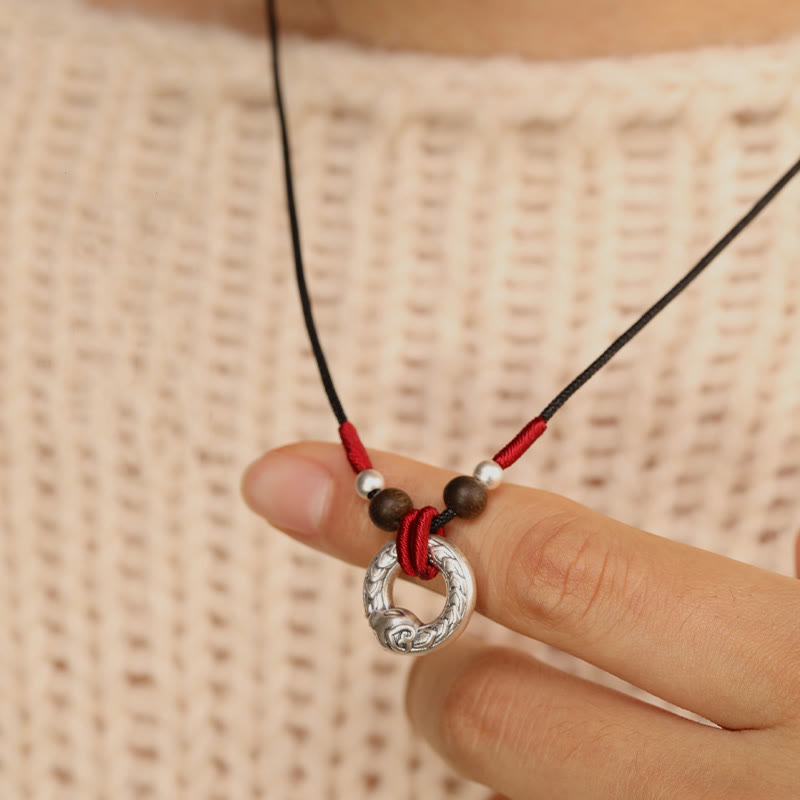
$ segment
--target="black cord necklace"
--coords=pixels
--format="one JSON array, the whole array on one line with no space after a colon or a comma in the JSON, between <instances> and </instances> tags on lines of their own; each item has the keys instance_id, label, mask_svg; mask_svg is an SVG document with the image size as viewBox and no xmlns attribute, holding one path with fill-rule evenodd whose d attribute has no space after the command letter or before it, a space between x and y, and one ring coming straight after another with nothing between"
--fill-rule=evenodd
<instances>
[{"instance_id":1,"label":"black cord necklace","mask_svg":"<svg viewBox=\"0 0 800 800\"><path fill-rule=\"evenodd\" d=\"M743 231L800 170L799 158L753 206L683 277L631 325L561 391L514 438L491 458L478 463L472 476L459 476L448 483L444 490L445 510L440 513L433 506L415 509L410 497L401 489L385 488L383 476L374 468L354 426L348 420L330 374L315 325L304 270L292 173L289 140L279 69L279 39L274 0L264 0L270 41L275 98L280 126L287 206L291 232L296 278L307 332L327 397L339 424L339 433L348 459L356 475L355 486L359 496L369 500L369 516L379 528L396 533L396 540L385 545L374 558L364 579L365 612L380 644L397 653L425 653L457 637L464 628L475 605L475 583L472 571L461 551L443 537L443 526L457 516L469 519L481 514L487 502L487 491L501 484L503 470L516 461L545 430L548 422L561 406L698 276ZM409 575L431 580L441 569L447 585L445 607L432 623L424 624L408 610L392 606L390 589L399 569Z\"/></svg>"}]
</instances>

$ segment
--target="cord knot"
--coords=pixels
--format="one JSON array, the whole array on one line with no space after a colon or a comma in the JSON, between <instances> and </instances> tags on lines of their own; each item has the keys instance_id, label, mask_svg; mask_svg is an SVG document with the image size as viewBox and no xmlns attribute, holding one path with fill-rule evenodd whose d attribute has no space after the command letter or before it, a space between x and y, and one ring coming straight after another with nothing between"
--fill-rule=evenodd
<instances>
[{"instance_id":1,"label":"cord knot","mask_svg":"<svg viewBox=\"0 0 800 800\"><path fill-rule=\"evenodd\" d=\"M428 561L428 546L431 530L431 523L438 513L435 507L427 506L420 509L413 508L405 513L401 519L397 532L396 541L398 562L405 573L426 580L434 578L439 572L438 568ZM442 526L439 530L439 535L444 535Z\"/></svg>"}]
</instances>

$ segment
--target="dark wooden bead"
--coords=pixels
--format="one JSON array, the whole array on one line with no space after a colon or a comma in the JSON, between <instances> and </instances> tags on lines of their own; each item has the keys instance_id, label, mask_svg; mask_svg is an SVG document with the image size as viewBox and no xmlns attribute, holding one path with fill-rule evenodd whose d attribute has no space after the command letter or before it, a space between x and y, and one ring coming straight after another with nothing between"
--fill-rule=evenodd
<instances>
[{"instance_id":1,"label":"dark wooden bead","mask_svg":"<svg viewBox=\"0 0 800 800\"><path fill-rule=\"evenodd\" d=\"M369 503L369 515L375 525L385 531L394 531L398 529L400 521L406 512L412 509L413 505L412 501L408 494L399 488L385 488L372 497Z\"/></svg>"},{"instance_id":2,"label":"dark wooden bead","mask_svg":"<svg viewBox=\"0 0 800 800\"><path fill-rule=\"evenodd\" d=\"M444 489L443 496L446 506L450 508L461 518L470 519L476 517L485 509L487 502L487 491L485 486L474 477L463 475L451 480Z\"/></svg>"}]
</instances>

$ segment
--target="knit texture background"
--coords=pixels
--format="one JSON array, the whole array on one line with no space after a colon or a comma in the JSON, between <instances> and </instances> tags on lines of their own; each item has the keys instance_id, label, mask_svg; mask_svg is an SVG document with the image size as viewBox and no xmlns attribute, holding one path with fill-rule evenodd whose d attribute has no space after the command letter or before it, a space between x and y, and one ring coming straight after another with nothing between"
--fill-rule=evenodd
<instances>
[{"instance_id":1,"label":"knit texture background","mask_svg":"<svg viewBox=\"0 0 800 800\"><path fill-rule=\"evenodd\" d=\"M0 1L0 798L211 800L486 798L489 790L455 776L409 729L402 707L408 661L381 652L362 615L361 571L305 549L255 517L239 496L243 468L265 449L305 437L336 441L336 430L307 343L294 284L274 110L265 43L226 32L88 11L65 0ZM346 409L367 443L464 472L502 445L705 251L800 152L800 42L560 64L469 60L383 53L292 38L283 53L308 278L323 342ZM627 523L790 575L792 539L800 523L800 183L796 183L681 297L566 404L507 479L559 492ZM470 630L493 641L519 644L553 665L652 700L586 663L474 617ZM405 592L419 615L438 613L439 599L413 586Z\"/></svg>"}]
</instances>

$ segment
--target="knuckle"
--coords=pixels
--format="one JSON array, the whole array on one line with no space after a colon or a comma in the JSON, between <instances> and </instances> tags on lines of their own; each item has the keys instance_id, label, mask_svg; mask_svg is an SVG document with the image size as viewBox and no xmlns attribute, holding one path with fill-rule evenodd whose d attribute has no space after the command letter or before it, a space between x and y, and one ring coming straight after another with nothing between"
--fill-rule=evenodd
<instances>
[{"instance_id":1,"label":"knuckle","mask_svg":"<svg viewBox=\"0 0 800 800\"><path fill-rule=\"evenodd\" d=\"M650 593L646 572L636 573L631 562L631 550L619 541L592 526L591 521L568 510L558 510L535 521L520 537L514 547L507 565L506 584L514 610L525 619L551 627L569 626L576 627L585 622L597 623L599 614L605 613L608 626L622 613L638 616L646 605Z\"/></svg>"}]
</instances>

